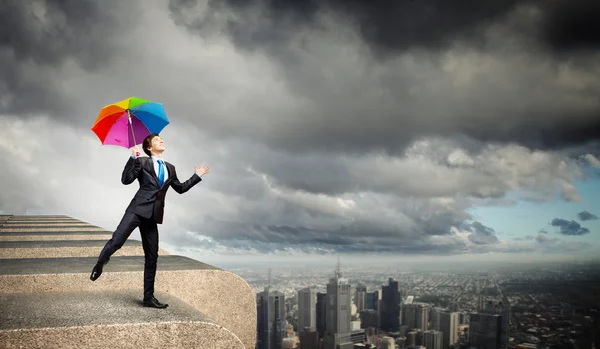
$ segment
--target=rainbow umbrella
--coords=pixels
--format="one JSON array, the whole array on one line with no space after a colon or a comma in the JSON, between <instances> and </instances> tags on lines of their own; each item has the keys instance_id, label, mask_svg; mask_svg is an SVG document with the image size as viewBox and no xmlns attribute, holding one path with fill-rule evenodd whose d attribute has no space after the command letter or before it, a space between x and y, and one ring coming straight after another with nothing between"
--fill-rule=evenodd
<instances>
[{"instance_id":1,"label":"rainbow umbrella","mask_svg":"<svg viewBox=\"0 0 600 349\"><path fill-rule=\"evenodd\" d=\"M132 97L113 104L108 105L102 108L91 130L98 136L103 145L115 145L130 148L138 144L146 137L153 133L158 134L169 122L162 104L135 97Z\"/></svg>"}]
</instances>

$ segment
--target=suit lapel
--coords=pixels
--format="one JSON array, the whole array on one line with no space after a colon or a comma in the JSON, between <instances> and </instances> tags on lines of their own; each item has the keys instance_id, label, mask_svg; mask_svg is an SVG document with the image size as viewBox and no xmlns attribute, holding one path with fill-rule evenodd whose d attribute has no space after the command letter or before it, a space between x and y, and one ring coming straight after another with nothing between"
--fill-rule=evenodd
<instances>
[{"instance_id":1,"label":"suit lapel","mask_svg":"<svg viewBox=\"0 0 600 349\"><path fill-rule=\"evenodd\" d=\"M146 168L149 172L156 183L158 186L158 178L156 173L155 172L152 158L148 157L148 159L146 162Z\"/></svg>"},{"instance_id":2,"label":"suit lapel","mask_svg":"<svg viewBox=\"0 0 600 349\"><path fill-rule=\"evenodd\" d=\"M165 164L168 170L168 177L165 181L165 183L169 182L173 177L174 171L174 166L169 163L165 162Z\"/></svg>"}]
</instances>

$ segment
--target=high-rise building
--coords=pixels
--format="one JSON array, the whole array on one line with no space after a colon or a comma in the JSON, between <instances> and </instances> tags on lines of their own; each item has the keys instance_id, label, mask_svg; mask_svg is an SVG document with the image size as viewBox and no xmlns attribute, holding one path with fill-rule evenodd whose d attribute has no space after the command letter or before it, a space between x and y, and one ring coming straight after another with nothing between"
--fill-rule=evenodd
<instances>
[{"instance_id":1,"label":"high-rise building","mask_svg":"<svg viewBox=\"0 0 600 349\"><path fill-rule=\"evenodd\" d=\"M357 308L357 312L359 313L365 309L367 309L366 298L367 293L367 289L365 285L361 284L359 284L356 288L354 299L354 302Z\"/></svg>"},{"instance_id":2,"label":"high-rise building","mask_svg":"<svg viewBox=\"0 0 600 349\"><path fill-rule=\"evenodd\" d=\"M432 330L428 330L430 331L424 331L423 334L423 343L426 348L427 349L443 349L443 333L440 331Z\"/></svg>"},{"instance_id":3,"label":"high-rise building","mask_svg":"<svg viewBox=\"0 0 600 349\"><path fill-rule=\"evenodd\" d=\"M264 291L257 294L257 349L281 349L283 341L286 332L285 327L285 297L283 293L276 291L271 291L269 287L265 287Z\"/></svg>"},{"instance_id":4,"label":"high-rise building","mask_svg":"<svg viewBox=\"0 0 600 349\"><path fill-rule=\"evenodd\" d=\"M443 311L439 313L439 329L436 329L443 333L443 348L445 349L458 342L458 337L459 312L453 312Z\"/></svg>"},{"instance_id":5,"label":"high-rise building","mask_svg":"<svg viewBox=\"0 0 600 349\"><path fill-rule=\"evenodd\" d=\"M312 328L316 328L316 291L309 288L305 288L298 291L298 330L299 332L306 327Z\"/></svg>"},{"instance_id":6,"label":"high-rise building","mask_svg":"<svg viewBox=\"0 0 600 349\"><path fill-rule=\"evenodd\" d=\"M400 296L398 290L398 282L389 277L388 284L382 287L381 318L381 322L380 326L383 331L393 332L397 332L399 328L400 304Z\"/></svg>"},{"instance_id":7,"label":"high-rise building","mask_svg":"<svg viewBox=\"0 0 600 349\"><path fill-rule=\"evenodd\" d=\"M323 339L326 327L326 323L327 305L326 298L327 294L319 292L317 293L316 312L316 328L320 339Z\"/></svg>"},{"instance_id":8,"label":"high-rise building","mask_svg":"<svg viewBox=\"0 0 600 349\"><path fill-rule=\"evenodd\" d=\"M417 345L417 332L413 331L411 331L406 334L406 345L409 346L413 346Z\"/></svg>"},{"instance_id":9,"label":"high-rise building","mask_svg":"<svg viewBox=\"0 0 600 349\"><path fill-rule=\"evenodd\" d=\"M351 337L351 289L347 278L343 278L338 264L334 277L330 278L329 283L327 284L325 333L323 343L323 349L353 349L353 344Z\"/></svg>"},{"instance_id":10,"label":"high-rise building","mask_svg":"<svg viewBox=\"0 0 600 349\"><path fill-rule=\"evenodd\" d=\"M366 308L369 309L378 310L379 290L378 290L371 292L367 292L366 297Z\"/></svg>"},{"instance_id":11,"label":"high-rise building","mask_svg":"<svg viewBox=\"0 0 600 349\"><path fill-rule=\"evenodd\" d=\"M378 328L378 313L376 310L368 309L367 309L360 312L361 327L362 329L366 329L372 327Z\"/></svg>"},{"instance_id":12,"label":"high-rise building","mask_svg":"<svg viewBox=\"0 0 600 349\"><path fill-rule=\"evenodd\" d=\"M385 336L381 338L381 340L380 344L378 348L385 349L395 349L396 345L395 344L394 338Z\"/></svg>"},{"instance_id":13,"label":"high-rise building","mask_svg":"<svg viewBox=\"0 0 600 349\"><path fill-rule=\"evenodd\" d=\"M510 303L504 296L502 301L498 302L494 301L488 301L482 305L478 314L470 314L470 323L475 319L476 323L474 328L472 324L470 325L471 330L469 338L481 342L485 342L485 343L498 340L498 348L504 349L508 347L509 339L510 313ZM496 325L496 321L500 321L500 323ZM477 331L473 334L473 328ZM497 316L496 318L492 318L493 315ZM482 315L480 316L473 316L475 315Z\"/></svg>"},{"instance_id":14,"label":"high-rise building","mask_svg":"<svg viewBox=\"0 0 600 349\"><path fill-rule=\"evenodd\" d=\"M317 331L313 328L304 328L299 331L299 338L300 342L299 349L319 349L320 345L319 336Z\"/></svg>"},{"instance_id":15,"label":"high-rise building","mask_svg":"<svg viewBox=\"0 0 600 349\"><path fill-rule=\"evenodd\" d=\"M395 339L396 344L398 348L399 349L405 349L407 346L407 341L406 337L399 337Z\"/></svg>"},{"instance_id":16,"label":"high-rise building","mask_svg":"<svg viewBox=\"0 0 600 349\"><path fill-rule=\"evenodd\" d=\"M403 325L407 325L409 330L415 329L428 330L429 325L429 314L430 306L425 303L416 303L412 303L403 305Z\"/></svg>"},{"instance_id":17,"label":"high-rise building","mask_svg":"<svg viewBox=\"0 0 600 349\"><path fill-rule=\"evenodd\" d=\"M499 349L503 348L502 343L502 326L503 320L501 314L471 313L470 316L469 343L471 347L485 349Z\"/></svg>"}]
</instances>

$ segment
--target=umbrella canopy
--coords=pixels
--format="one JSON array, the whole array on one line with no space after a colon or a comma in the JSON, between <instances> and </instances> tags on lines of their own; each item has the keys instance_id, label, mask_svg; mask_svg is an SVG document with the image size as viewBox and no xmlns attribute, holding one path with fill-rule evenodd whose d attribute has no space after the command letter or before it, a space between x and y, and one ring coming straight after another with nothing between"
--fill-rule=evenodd
<instances>
[{"instance_id":1,"label":"umbrella canopy","mask_svg":"<svg viewBox=\"0 0 600 349\"><path fill-rule=\"evenodd\" d=\"M142 142L144 138L153 133L158 134L169 122L162 104L135 97L132 97L113 104L108 105L102 108L91 130L98 136L103 145L115 145L130 148Z\"/></svg>"}]
</instances>

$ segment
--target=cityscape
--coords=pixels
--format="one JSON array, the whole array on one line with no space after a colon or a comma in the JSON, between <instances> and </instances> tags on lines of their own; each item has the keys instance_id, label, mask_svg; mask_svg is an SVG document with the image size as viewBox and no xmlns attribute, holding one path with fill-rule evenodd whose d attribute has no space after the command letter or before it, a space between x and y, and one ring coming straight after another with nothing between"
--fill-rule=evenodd
<instances>
[{"instance_id":1,"label":"cityscape","mask_svg":"<svg viewBox=\"0 0 600 349\"><path fill-rule=\"evenodd\" d=\"M3 155L0 204L0 348L60 348L357 349L600 349L600 0L469 0L322 1L260 0L138 0L120 1L0 0L0 151Z\"/></svg>"},{"instance_id":2,"label":"cityscape","mask_svg":"<svg viewBox=\"0 0 600 349\"><path fill-rule=\"evenodd\" d=\"M542 348L597 348L600 338L600 326L598 312L600 305L600 264L554 263L542 265L448 272L422 271L406 271L390 272L388 268L349 268L345 271L342 263L331 266L330 270L310 269L271 269L263 271L238 269L237 273L246 279L257 295L257 349L328 349L381 348L385 349Z\"/></svg>"}]
</instances>

